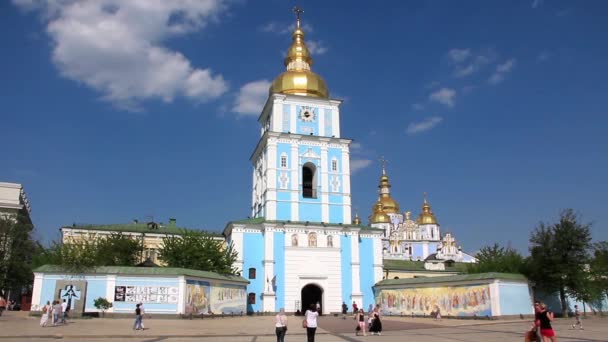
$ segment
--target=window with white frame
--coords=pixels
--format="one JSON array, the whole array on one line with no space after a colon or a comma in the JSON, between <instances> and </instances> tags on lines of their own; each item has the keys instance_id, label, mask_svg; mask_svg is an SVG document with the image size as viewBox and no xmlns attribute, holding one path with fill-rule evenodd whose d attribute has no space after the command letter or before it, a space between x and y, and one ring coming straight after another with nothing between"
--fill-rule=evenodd
<instances>
[{"instance_id":1,"label":"window with white frame","mask_svg":"<svg viewBox=\"0 0 608 342\"><path fill-rule=\"evenodd\" d=\"M286 154L282 154L280 158L280 167L283 168L287 168L287 156Z\"/></svg>"},{"instance_id":2,"label":"window with white frame","mask_svg":"<svg viewBox=\"0 0 608 342\"><path fill-rule=\"evenodd\" d=\"M332 159L331 164L331 171L333 172L337 172L338 170L338 161L336 159Z\"/></svg>"}]
</instances>

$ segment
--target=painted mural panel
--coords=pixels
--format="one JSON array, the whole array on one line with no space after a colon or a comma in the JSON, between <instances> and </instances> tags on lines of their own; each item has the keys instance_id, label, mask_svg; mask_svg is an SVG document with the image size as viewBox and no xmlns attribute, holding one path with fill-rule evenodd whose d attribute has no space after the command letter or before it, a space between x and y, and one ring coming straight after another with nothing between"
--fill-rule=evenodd
<instances>
[{"instance_id":1,"label":"painted mural panel","mask_svg":"<svg viewBox=\"0 0 608 342\"><path fill-rule=\"evenodd\" d=\"M221 284L218 286L213 286L211 289L211 311L218 314L221 313L237 313L246 312L246 303L247 295L244 287L240 286L234 286Z\"/></svg>"},{"instance_id":2,"label":"painted mural panel","mask_svg":"<svg viewBox=\"0 0 608 342\"><path fill-rule=\"evenodd\" d=\"M210 283L205 281L187 280L186 285L186 301L185 314L208 314L210 309Z\"/></svg>"},{"instance_id":3,"label":"painted mural panel","mask_svg":"<svg viewBox=\"0 0 608 342\"><path fill-rule=\"evenodd\" d=\"M474 285L472 286L464 286L425 288L385 289L380 290L376 296L376 302L380 303L384 312L413 314L416 315L428 315L437 307L440 309L443 316L449 315L456 316L491 316L491 305L490 290L488 285Z\"/></svg>"},{"instance_id":4,"label":"painted mural panel","mask_svg":"<svg viewBox=\"0 0 608 342\"><path fill-rule=\"evenodd\" d=\"M123 302L140 303L177 303L178 299L178 287L160 286L115 286L114 296L114 300L118 302L125 301Z\"/></svg>"}]
</instances>

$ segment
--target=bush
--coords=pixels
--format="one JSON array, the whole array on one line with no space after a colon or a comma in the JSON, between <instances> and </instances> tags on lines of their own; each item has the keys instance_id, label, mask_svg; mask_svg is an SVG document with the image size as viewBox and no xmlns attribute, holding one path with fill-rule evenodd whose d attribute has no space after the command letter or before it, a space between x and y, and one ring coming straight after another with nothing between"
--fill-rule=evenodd
<instances>
[{"instance_id":1,"label":"bush","mask_svg":"<svg viewBox=\"0 0 608 342\"><path fill-rule=\"evenodd\" d=\"M105 316L105 311L112 307L114 305L113 304L103 297L100 297L94 300L94 305L97 309L102 311L102 317Z\"/></svg>"}]
</instances>

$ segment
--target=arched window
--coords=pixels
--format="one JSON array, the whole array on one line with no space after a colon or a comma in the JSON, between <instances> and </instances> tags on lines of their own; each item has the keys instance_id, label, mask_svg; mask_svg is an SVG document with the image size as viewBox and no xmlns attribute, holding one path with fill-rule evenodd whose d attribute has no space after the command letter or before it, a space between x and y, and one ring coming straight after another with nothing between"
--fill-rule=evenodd
<instances>
[{"instance_id":1,"label":"arched window","mask_svg":"<svg viewBox=\"0 0 608 342\"><path fill-rule=\"evenodd\" d=\"M308 247L317 247L317 238L316 233L309 233L308 238Z\"/></svg>"},{"instance_id":2,"label":"arched window","mask_svg":"<svg viewBox=\"0 0 608 342\"><path fill-rule=\"evenodd\" d=\"M316 167L313 163L309 162L304 164L302 168L302 192L304 198L317 198L316 189L317 178L316 173Z\"/></svg>"},{"instance_id":3,"label":"arched window","mask_svg":"<svg viewBox=\"0 0 608 342\"><path fill-rule=\"evenodd\" d=\"M293 234L291 238L292 244L292 246L296 247L297 245L298 247L298 238L297 234Z\"/></svg>"},{"instance_id":4,"label":"arched window","mask_svg":"<svg viewBox=\"0 0 608 342\"><path fill-rule=\"evenodd\" d=\"M249 279L256 279L256 269L254 268L249 268L248 273L249 271Z\"/></svg>"},{"instance_id":5,"label":"arched window","mask_svg":"<svg viewBox=\"0 0 608 342\"><path fill-rule=\"evenodd\" d=\"M255 304L256 302L256 297L255 293L249 293L248 296L248 304Z\"/></svg>"},{"instance_id":6,"label":"arched window","mask_svg":"<svg viewBox=\"0 0 608 342\"><path fill-rule=\"evenodd\" d=\"M287 155L284 153L282 153L280 159L280 167L283 168L287 168Z\"/></svg>"},{"instance_id":7,"label":"arched window","mask_svg":"<svg viewBox=\"0 0 608 342\"><path fill-rule=\"evenodd\" d=\"M327 247L333 247L333 238L330 234L328 237L327 235Z\"/></svg>"}]
</instances>

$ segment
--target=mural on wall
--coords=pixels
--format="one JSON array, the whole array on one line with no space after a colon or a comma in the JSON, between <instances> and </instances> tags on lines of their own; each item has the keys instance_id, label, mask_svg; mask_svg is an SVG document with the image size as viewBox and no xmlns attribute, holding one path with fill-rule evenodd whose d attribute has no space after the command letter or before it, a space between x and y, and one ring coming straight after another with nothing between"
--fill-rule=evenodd
<instances>
[{"instance_id":1,"label":"mural on wall","mask_svg":"<svg viewBox=\"0 0 608 342\"><path fill-rule=\"evenodd\" d=\"M177 303L178 299L178 287L156 286L115 286L114 300L118 302L145 303Z\"/></svg>"},{"instance_id":2,"label":"mural on wall","mask_svg":"<svg viewBox=\"0 0 608 342\"><path fill-rule=\"evenodd\" d=\"M376 302L380 304L384 312L413 314L416 315L428 315L438 307L442 315L463 316L471 316L475 315L482 316L491 315L491 303L490 290L488 285L475 285L473 286L437 287L431 288L380 289L376 295Z\"/></svg>"},{"instance_id":3,"label":"mural on wall","mask_svg":"<svg viewBox=\"0 0 608 342\"><path fill-rule=\"evenodd\" d=\"M241 286L234 286L222 284L218 286L213 286L211 289L211 310L215 313L237 313L246 312L246 300L247 296L245 288Z\"/></svg>"},{"instance_id":4,"label":"mural on wall","mask_svg":"<svg viewBox=\"0 0 608 342\"><path fill-rule=\"evenodd\" d=\"M87 282L82 280L58 280L55 284L55 295L53 299L61 301L65 300L67 305L70 309L70 311L79 313L84 312L84 307L85 303L86 295Z\"/></svg>"},{"instance_id":5,"label":"mural on wall","mask_svg":"<svg viewBox=\"0 0 608 342\"><path fill-rule=\"evenodd\" d=\"M210 286L209 282L203 281L187 280L186 287L186 297L185 314L205 314L209 313L210 305Z\"/></svg>"}]
</instances>

